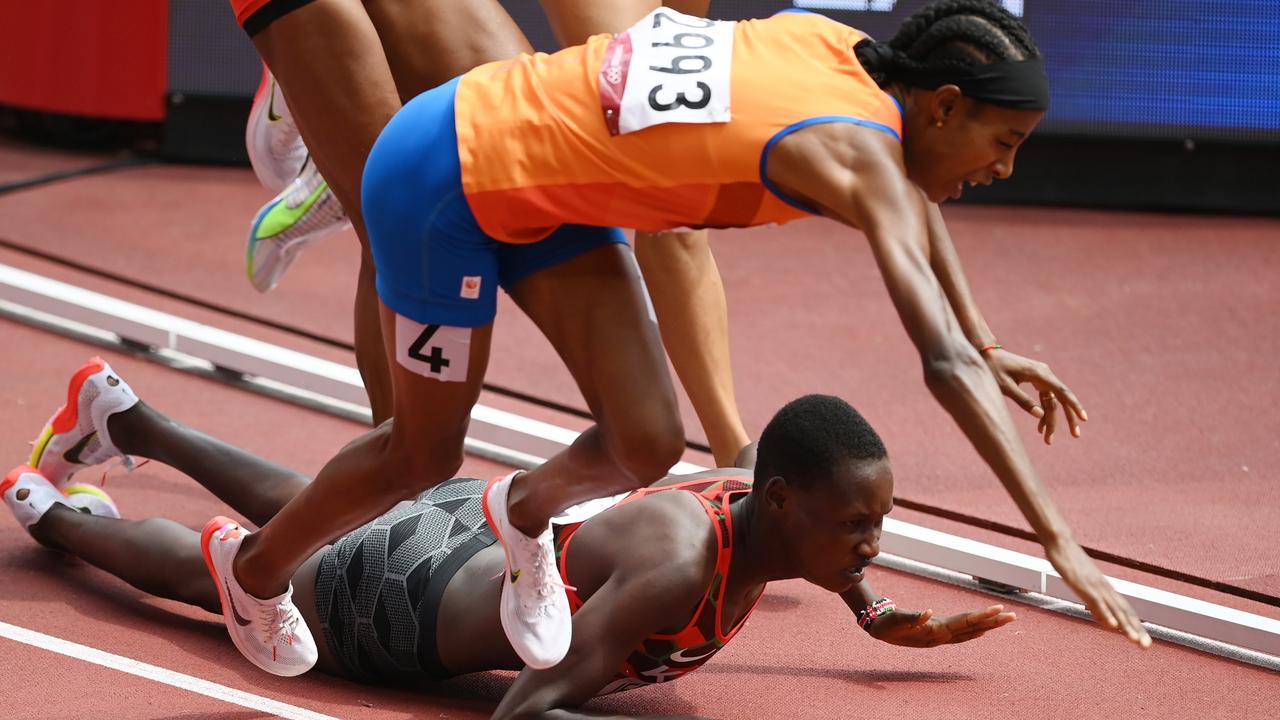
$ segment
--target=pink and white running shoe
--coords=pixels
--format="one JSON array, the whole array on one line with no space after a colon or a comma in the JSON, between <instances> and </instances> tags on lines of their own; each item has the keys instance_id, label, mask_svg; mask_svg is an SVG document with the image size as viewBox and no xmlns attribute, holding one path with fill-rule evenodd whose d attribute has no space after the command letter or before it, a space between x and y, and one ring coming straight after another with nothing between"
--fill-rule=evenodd
<instances>
[{"instance_id":1,"label":"pink and white running shoe","mask_svg":"<svg viewBox=\"0 0 1280 720\"><path fill-rule=\"evenodd\" d=\"M273 193L278 193L297 177L308 156L308 151L293 120L278 84L264 63L262 80L254 99L246 128L245 140L246 148L252 167L260 182Z\"/></svg>"},{"instance_id":2,"label":"pink and white running shoe","mask_svg":"<svg viewBox=\"0 0 1280 720\"><path fill-rule=\"evenodd\" d=\"M133 468L132 459L120 452L112 442L107 427L107 420L112 415L132 408L139 400L130 387L101 357L93 356L73 375L69 383L66 403L53 414L33 444L29 465L35 468L57 488L65 491L73 474L85 467L99 464L118 457L127 469Z\"/></svg>"}]
</instances>

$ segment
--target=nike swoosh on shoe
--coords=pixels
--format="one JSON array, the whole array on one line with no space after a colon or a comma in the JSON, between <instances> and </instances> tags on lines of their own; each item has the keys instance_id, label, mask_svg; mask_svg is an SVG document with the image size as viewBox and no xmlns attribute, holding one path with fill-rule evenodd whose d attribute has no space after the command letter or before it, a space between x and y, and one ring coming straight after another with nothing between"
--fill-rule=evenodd
<instances>
[{"instance_id":1,"label":"nike swoosh on shoe","mask_svg":"<svg viewBox=\"0 0 1280 720\"><path fill-rule=\"evenodd\" d=\"M268 120L271 122L277 122L281 120L282 116L275 113L274 108L274 102L276 91L276 81L272 79L270 90L270 95L268 109Z\"/></svg>"},{"instance_id":2,"label":"nike swoosh on shoe","mask_svg":"<svg viewBox=\"0 0 1280 720\"><path fill-rule=\"evenodd\" d=\"M80 459L80 455L88 445L92 441L98 436L96 431L85 436L73 446L63 453L63 457L65 461L75 464L83 464Z\"/></svg>"},{"instance_id":3,"label":"nike swoosh on shoe","mask_svg":"<svg viewBox=\"0 0 1280 720\"><path fill-rule=\"evenodd\" d=\"M234 599L228 584L224 580L224 586L226 589L228 602L231 607L232 613L236 623L243 627L249 626L251 624L250 620L243 617L239 612L234 602Z\"/></svg>"},{"instance_id":4,"label":"nike swoosh on shoe","mask_svg":"<svg viewBox=\"0 0 1280 720\"><path fill-rule=\"evenodd\" d=\"M289 206L287 202L282 202L270 210L259 227L256 235L258 238L269 237L282 233L294 225L302 216L306 214L327 189L327 183L321 183L301 204L296 207Z\"/></svg>"}]
</instances>

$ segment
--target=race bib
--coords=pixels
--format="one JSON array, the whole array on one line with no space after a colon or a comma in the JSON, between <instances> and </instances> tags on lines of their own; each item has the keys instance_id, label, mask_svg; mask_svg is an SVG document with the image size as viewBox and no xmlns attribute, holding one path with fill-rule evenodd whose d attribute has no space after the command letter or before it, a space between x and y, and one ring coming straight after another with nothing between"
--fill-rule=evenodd
<instances>
[{"instance_id":1,"label":"race bib","mask_svg":"<svg viewBox=\"0 0 1280 720\"><path fill-rule=\"evenodd\" d=\"M443 382L467 382L472 328L420 323L409 318L396 314L396 359L401 366L418 375Z\"/></svg>"},{"instance_id":2,"label":"race bib","mask_svg":"<svg viewBox=\"0 0 1280 720\"><path fill-rule=\"evenodd\" d=\"M730 74L734 23L708 20L683 14L670 9L656 9L627 31L614 37L607 46L599 80L602 108L611 135L625 134L663 123L724 123L730 120Z\"/></svg>"}]
</instances>

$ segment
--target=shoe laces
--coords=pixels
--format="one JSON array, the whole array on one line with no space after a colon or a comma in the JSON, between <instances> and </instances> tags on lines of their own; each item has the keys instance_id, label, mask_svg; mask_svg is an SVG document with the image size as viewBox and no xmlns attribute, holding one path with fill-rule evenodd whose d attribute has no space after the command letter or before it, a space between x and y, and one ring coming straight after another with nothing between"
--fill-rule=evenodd
<instances>
[{"instance_id":1,"label":"shoe laces","mask_svg":"<svg viewBox=\"0 0 1280 720\"><path fill-rule=\"evenodd\" d=\"M543 552L539 539L517 536L517 540L533 558L529 579L533 581L521 595L520 600L521 607L532 616L549 615L562 593L570 590L577 591L574 587L563 582L553 559L548 562L548 554Z\"/></svg>"},{"instance_id":2,"label":"shoe laces","mask_svg":"<svg viewBox=\"0 0 1280 720\"><path fill-rule=\"evenodd\" d=\"M139 463L131 456L121 454L105 466L100 477L99 482L99 487L105 487L108 476L117 468L124 468L125 474L130 473L136 469L150 462L150 459L144 459Z\"/></svg>"},{"instance_id":3,"label":"shoe laces","mask_svg":"<svg viewBox=\"0 0 1280 720\"><path fill-rule=\"evenodd\" d=\"M296 607L290 601L292 595L286 595L281 602L261 607L259 611L260 627L262 631L262 640L266 645L282 644L291 645L293 641L295 630L301 619Z\"/></svg>"}]
</instances>

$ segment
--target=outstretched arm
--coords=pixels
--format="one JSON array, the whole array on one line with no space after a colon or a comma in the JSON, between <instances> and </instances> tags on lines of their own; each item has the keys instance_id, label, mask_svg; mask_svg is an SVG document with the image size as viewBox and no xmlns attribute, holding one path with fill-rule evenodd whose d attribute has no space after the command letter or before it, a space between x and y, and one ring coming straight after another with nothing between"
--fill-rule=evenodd
<instances>
[{"instance_id":1,"label":"outstretched arm","mask_svg":"<svg viewBox=\"0 0 1280 720\"><path fill-rule=\"evenodd\" d=\"M1003 605L993 605L980 610L961 613L941 618L935 618L932 610L914 611L898 608L891 613L875 618L865 629L873 638L892 644L909 647L933 647L944 644L953 644L975 639L994 629L1004 626L1017 619L1013 612L1004 612ZM856 617L879 598L866 578L839 595Z\"/></svg>"},{"instance_id":2,"label":"outstretched arm","mask_svg":"<svg viewBox=\"0 0 1280 720\"><path fill-rule=\"evenodd\" d=\"M1085 410L1071 390L1055 376L1047 364L1017 355L1001 348L979 309L964 274L938 205L926 200L930 258L930 265L949 301L962 330L972 346L979 348L1001 391L1023 409L1040 420L1038 430L1050 445L1056 428L1057 409L1060 404L1072 436L1080 437L1079 422L1087 420ZM1039 404L1018 386L1023 383L1030 383L1037 389L1040 400Z\"/></svg>"},{"instance_id":3,"label":"outstretched arm","mask_svg":"<svg viewBox=\"0 0 1280 720\"><path fill-rule=\"evenodd\" d=\"M1046 549L1047 557L1102 624L1126 634L1130 639L1145 646L1151 642L1130 605L1114 589L1073 538L1070 530L1032 466L989 370L964 333L930 265L925 200L907 178L896 138L864 128L821 125L794 133L779 143L769 158L769 178L866 234L895 308L922 360L926 384L998 477Z\"/></svg>"}]
</instances>

